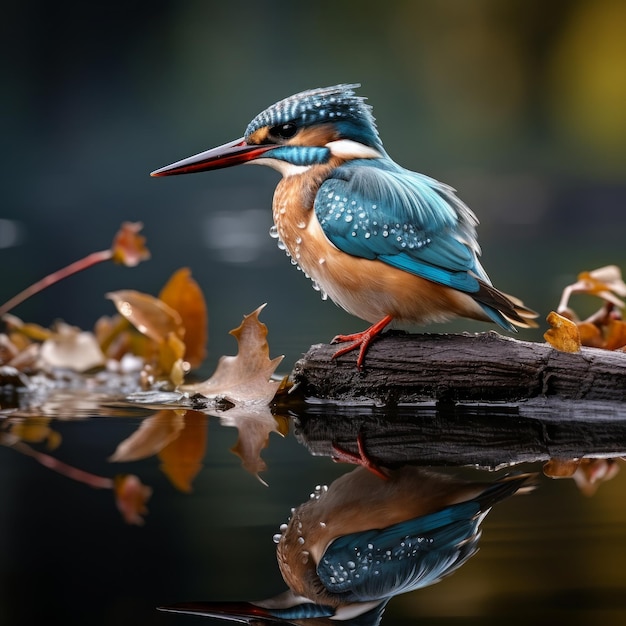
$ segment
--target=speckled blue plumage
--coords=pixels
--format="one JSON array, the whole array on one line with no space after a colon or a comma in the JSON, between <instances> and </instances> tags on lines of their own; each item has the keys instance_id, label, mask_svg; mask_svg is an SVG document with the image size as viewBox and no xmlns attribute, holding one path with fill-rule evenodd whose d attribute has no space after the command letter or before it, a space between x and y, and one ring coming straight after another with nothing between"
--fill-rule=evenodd
<instances>
[{"instance_id":1,"label":"speckled blue plumage","mask_svg":"<svg viewBox=\"0 0 626 626\"><path fill-rule=\"evenodd\" d=\"M323 123L333 123L340 135L382 151L382 144L378 135L370 106L366 104L363 97L355 95L354 90L359 84L344 84L325 88L313 89L299 93L284 99L269 107L254 118L249 124L245 132L246 139L259 129L267 126L271 127L293 121L299 126L310 126Z\"/></svg>"},{"instance_id":2,"label":"speckled blue plumage","mask_svg":"<svg viewBox=\"0 0 626 626\"><path fill-rule=\"evenodd\" d=\"M474 215L455 194L452 188L429 177L400 167L388 157L384 156L379 159L362 159L349 161L334 170L320 188L316 197L314 207L317 218L326 236L337 248L351 255L377 260L437 283L471 294L480 291L480 282L491 283L478 258L479 250L475 229L477 221ZM494 321L507 330L515 329L497 310L487 306L482 307Z\"/></svg>"}]
</instances>

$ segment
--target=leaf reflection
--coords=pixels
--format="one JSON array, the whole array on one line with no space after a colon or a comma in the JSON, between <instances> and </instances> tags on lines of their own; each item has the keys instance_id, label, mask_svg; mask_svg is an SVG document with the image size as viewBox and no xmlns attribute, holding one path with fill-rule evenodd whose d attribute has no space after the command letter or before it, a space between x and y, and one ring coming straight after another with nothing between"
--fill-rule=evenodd
<instances>
[{"instance_id":1,"label":"leaf reflection","mask_svg":"<svg viewBox=\"0 0 626 626\"><path fill-rule=\"evenodd\" d=\"M240 407L234 407L220 414L216 412L212 414L220 416L220 423L225 426L235 427L238 431L238 438L236 443L230 450L241 459L243 468L258 478L261 483L268 485L258 474L267 469L266 463L261 457L261 451L268 446L270 433L275 432L282 436L288 434L289 424L285 418L275 417L268 407L254 411Z\"/></svg>"},{"instance_id":2,"label":"leaf reflection","mask_svg":"<svg viewBox=\"0 0 626 626\"><path fill-rule=\"evenodd\" d=\"M137 476L118 475L111 477L97 475L59 460L48 453L61 445L62 437L53 427L54 419L83 419L91 415L142 418L136 430L119 443L109 458L111 463L134 462L155 456L161 461L160 469L175 488L184 493L192 492L194 480L204 466L209 420L211 416L217 417L221 426L233 427L238 430L238 439L231 451L241 459L242 467L266 484L258 474L268 468L260 453L267 447L272 431L284 437L290 429L287 418L273 416L267 404L253 404L220 410L216 406L200 411L178 407L182 395L174 392L155 392L142 395L143 400L153 400L149 405L107 400L108 396L102 391L89 393L85 390L62 389L53 391L39 401L33 397L23 407L5 410L4 421L0 421L0 444L32 458L45 467L93 488L114 490L117 506L126 522L132 524L143 524L143 517L147 512L145 504L152 494L152 488L144 485ZM48 452L37 450L33 445L44 444ZM174 402L174 408L164 408L163 403L169 401Z\"/></svg>"}]
</instances>

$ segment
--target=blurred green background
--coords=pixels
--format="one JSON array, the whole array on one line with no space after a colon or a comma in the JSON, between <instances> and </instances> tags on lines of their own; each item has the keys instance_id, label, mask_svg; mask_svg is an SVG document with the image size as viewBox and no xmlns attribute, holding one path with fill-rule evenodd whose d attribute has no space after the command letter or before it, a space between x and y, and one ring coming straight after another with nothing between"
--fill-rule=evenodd
<instances>
[{"instance_id":1,"label":"blurred green background","mask_svg":"<svg viewBox=\"0 0 626 626\"><path fill-rule=\"evenodd\" d=\"M153 260L135 269L104 265L67 281L14 310L22 318L46 324L59 317L86 328L114 307L102 295L112 289L133 288L156 293L175 268L189 266L207 295L211 321L208 364L236 347L226 332L261 303L269 302L262 319L269 325L272 355L285 354L287 369L309 345L365 325L320 299L269 238L271 198L278 174L265 168L243 168L169 179L149 179L150 170L242 135L249 119L275 101L303 89L355 81L372 104L386 149L400 164L449 182L479 216L483 261L495 284L544 314L557 304L561 289L580 271L609 263L623 265L626 194L626 6L623 0L471 0L359 2L320 0L312 4L272 0L215 2L209 1L131 0L124 2L13 2L3 8L4 59L2 111L3 201L0 207L0 301L44 275L92 251L106 248L122 220L142 220ZM482 330L488 327L464 322L448 328ZM540 339L540 331L522 336Z\"/></svg>"}]
</instances>

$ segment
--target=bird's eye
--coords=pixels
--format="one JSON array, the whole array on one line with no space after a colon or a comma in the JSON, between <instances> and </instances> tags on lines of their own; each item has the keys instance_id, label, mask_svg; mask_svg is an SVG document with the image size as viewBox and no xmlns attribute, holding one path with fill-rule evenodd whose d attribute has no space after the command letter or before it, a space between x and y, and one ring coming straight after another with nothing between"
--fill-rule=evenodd
<instances>
[{"instance_id":1,"label":"bird's eye","mask_svg":"<svg viewBox=\"0 0 626 626\"><path fill-rule=\"evenodd\" d=\"M269 135L283 139L288 139L294 136L297 132L298 128L296 124L292 122L288 122L288 123L277 125L269 129Z\"/></svg>"}]
</instances>

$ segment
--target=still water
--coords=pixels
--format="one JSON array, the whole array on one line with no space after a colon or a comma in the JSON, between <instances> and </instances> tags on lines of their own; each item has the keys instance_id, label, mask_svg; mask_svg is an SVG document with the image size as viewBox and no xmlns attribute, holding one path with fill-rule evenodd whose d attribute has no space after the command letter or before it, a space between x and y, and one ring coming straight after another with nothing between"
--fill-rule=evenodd
<instances>
[{"instance_id":1,"label":"still water","mask_svg":"<svg viewBox=\"0 0 626 626\"><path fill-rule=\"evenodd\" d=\"M497 470L467 466L467 455L484 444L475 411L450 417L434 409L405 408L395 414L304 404L291 414L232 418L227 411L219 417L201 413L113 408L77 392L69 392L47 405L50 418L36 420L4 411L0 425L4 446L0 446L0 576L0 623L5 624L128 624L183 625L223 623L210 618L159 612L156 607L187 601L253 601L271 597L286 589L276 561L276 541L293 508L309 500L315 489L359 470L381 483L385 482L365 470L331 460L332 440L338 437L347 447L352 433L365 433L364 446L376 458L378 433L384 433L385 459L396 450L395 472L402 471L403 459L415 464L423 451L433 472L465 480L492 483L511 473L535 472L535 490L498 501L483 520L478 552L438 583L390 598L380 624L492 624L511 623L626 624L626 468L599 485L591 496L573 478L554 479L544 476L542 460L505 467L512 459L501 458ZM152 495L135 510L134 524L125 521L116 504L111 479L118 474L134 474ZM466 418L472 425L463 444L456 443L461 464L433 450ZM509 407L503 419L501 408L480 410L485 430L517 412ZM602 457L623 454L626 446L618 436L603 437ZM341 514L355 510L358 519L380 505L362 508L354 501L339 507ZM416 433L428 432L437 424L441 433L416 445ZM412 444L409 453L390 423ZM423 497L424 481L416 482L415 498ZM576 415L576 421L593 421L594 416ZM529 451L529 459L542 457L546 452Z\"/></svg>"}]
</instances>

